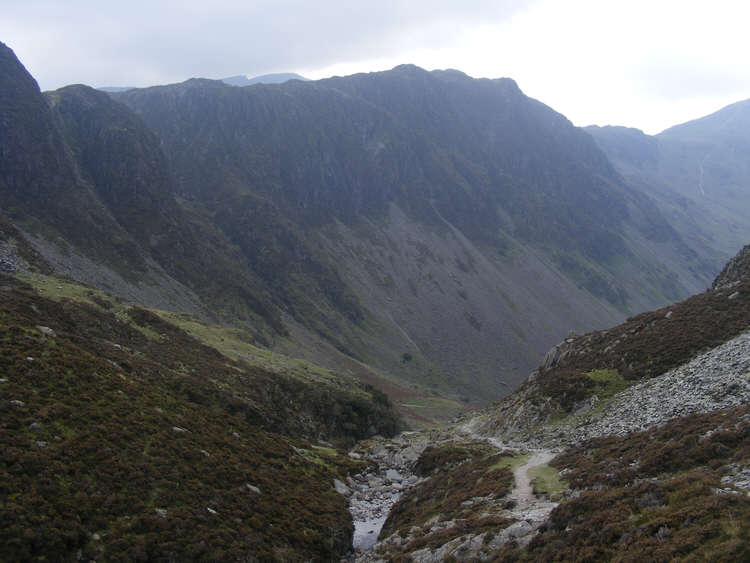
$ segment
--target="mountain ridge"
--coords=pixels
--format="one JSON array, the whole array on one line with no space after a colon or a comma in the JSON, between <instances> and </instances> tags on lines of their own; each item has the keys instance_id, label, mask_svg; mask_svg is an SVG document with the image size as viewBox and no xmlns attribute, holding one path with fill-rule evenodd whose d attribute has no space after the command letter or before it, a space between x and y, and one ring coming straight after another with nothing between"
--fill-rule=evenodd
<instances>
[{"instance_id":1,"label":"mountain ridge","mask_svg":"<svg viewBox=\"0 0 750 563\"><path fill-rule=\"evenodd\" d=\"M57 249L43 229L28 236L54 267L154 306L164 303L225 322L238 322L254 331L258 342L335 367L345 356L406 381L420 392L438 392L463 401L486 401L489 393L508 392L531 370L545 350L567 332L615 323L627 313L676 299L708 284L711 263L681 238L645 193L627 185L590 137L552 109L525 96L511 79L475 80L457 71L427 72L410 64L389 71L322 80L237 88L205 79L105 95L78 85L42 95L28 87L59 142L82 213L107 218L103 223L78 221L66 216L53 229L74 243L68 250ZM68 199L53 199L53 209L67 209ZM114 270L105 278L97 262ZM37 216L28 205L21 215Z\"/></svg>"},{"instance_id":2,"label":"mountain ridge","mask_svg":"<svg viewBox=\"0 0 750 563\"><path fill-rule=\"evenodd\" d=\"M641 223L637 230L647 235L638 245L662 239L668 244L682 244L646 202L606 183L618 183L617 175L587 136L573 128L568 121L537 102L526 99L512 80L476 81L454 70L431 73L408 64L390 71L244 90L229 90L218 84L191 81L169 87L128 92L117 96L161 134L174 170L191 170L179 188L185 197L199 197L210 206L229 199L236 211L254 201L251 195L237 197L237 193L260 191L261 197L309 231L325 224L324 237L348 240L335 257L366 289L357 292L361 300L384 292L376 287L391 278L399 299L408 299L409 278L378 258L375 262L382 274L374 277L363 263L352 263L349 247L357 244L359 216L375 227L386 247L403 247L402 238L387 234L389 224L415 220L450 238L457 232L471 243L470 261L478 261L480 254L517 246L513 238L524 236L521 253L530 254L529 245L560 238L558 246L582 247L582 258L553 254L538 263L540 271L560 267L603 300L622 305L625 292L616 288L613 276L587 264L589 260L603 262L606 253L625 248L620 238L611 232L612 225L631 215ZM529 139L498 130L514 127L526 132L526 125L517 125L514 111L496 112L496 123L489 128L479 107L508 99L524 108L525 119L541 126L555 115L553 125L543 125L552 138L528 132ZM576 188L574 204L560 200L563 180L549 181L557 174L540 170L568 162L578 144L584 147L577 158L587 162L557 175L571 185L574 177L583 173L592 191ZM549 201L540 195L532 205L516 177L534 170L530 180L551 190ZM549 165L539 156L532 160L537 140L557 151ZM194 130L197 109L220 118L206 129ZM224 153L221 171L211 164L219 155L219 137L233 140L230 154ZM493 190L499 186L512 198L500 214ZM420 350L429 348L418 326L406 330ZM558 229L560 202L575 217L564 223L569 230ZM193 132L207 140L186 145ZM446 123L429 119L427 115L448 115ZM243 219L224 215L228 226ZM418 241L425 236L415 232L406 237ZM329 225L331 214L344 226ZM304 151L318 144L315 157ZM487 148L477 138L495 141ZM373 257L383 252L369 244ZM597 193L602 203L594 205L592 195ZM394 319L401 314L393 308L389 316ZM478 100L466 101L466 90ZM602 213L614 214L606 219L597 217ZM387 314L381 322L393 324ZM505 232L508 226L522 233ZM379 308L389 301L384 294ZM477 311L464 311L476 319ZM323 241L326 248L337 241ZM577 229L575 241L569 235Z\"/></svg>"},{"instance_id":3,"label":"mountain ridge","mask_svg":"<svg viewBox=\"0 0 750 563\"><path fill-rule=\"evenodd\" d=\"M715 266L717 270L747 242L748 214L750 202L747 196L747 187L750 183L750 173L746 161L750 151L750 138L747 134L747 127L750 122L750 101L745 100L730 105L702 118L672 127L654 136L643 135L640 131L619 127L586 128L626 180L644 190L658 202L659 206L682 236L703 254L715 257Z\"/></svg>"},{"instance_id":4,"label":"mountain ridge","mask_svg":"<svg viewBox=\"0 0 750 563\"><path fill-rule=\"evenodd\" d=\"M268 84L283 83L292 80L308 81L308 79L296 73L270 73L272 74L267 74L250 77L243 75L238 75L219 79L225 83L233 86L242 87L249 86L255 84Z\"/></svg>"}]
</instances>

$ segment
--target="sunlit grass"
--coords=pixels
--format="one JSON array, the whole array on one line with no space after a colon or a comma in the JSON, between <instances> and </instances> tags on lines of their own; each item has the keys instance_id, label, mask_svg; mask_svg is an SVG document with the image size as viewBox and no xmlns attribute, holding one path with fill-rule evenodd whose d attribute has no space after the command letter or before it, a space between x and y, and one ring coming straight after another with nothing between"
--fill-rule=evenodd
<instances>
[{"instance_id":1,"label":"sunlit grass","mask_svg":"<svg viewBox=\"0 0 750 563\"><path fill-rule=\"evenodd\" d=\"M567 487L567 483L561 479L557 469L549 465L541 465L529 469L528 473L532 483L535 494L540 495L542 494L547 496L552 500L560 500L562 493Z\"/></svg>"}]
</instances>

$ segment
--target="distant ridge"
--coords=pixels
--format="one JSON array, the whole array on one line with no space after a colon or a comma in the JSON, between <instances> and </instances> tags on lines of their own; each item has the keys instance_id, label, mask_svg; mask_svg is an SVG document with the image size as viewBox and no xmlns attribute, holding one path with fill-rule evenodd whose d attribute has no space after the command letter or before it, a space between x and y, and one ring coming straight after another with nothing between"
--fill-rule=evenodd
<instances>
[{"instance_id":1,"label":"distant ridge","mask_svg":"<svg viewBox=\"0 0 750 563\"><path fill-rule=\"evenodd\" d=\"M238 75L219 79L220 81L232 86L242 87L260 83L267 84L281 84L293 80L298 80L306 82L311 80L296 73L272 73L249 78L245 75ZM138 88L133 86L103 86L95 89L103 92L110 93L121 93Z\"/></svg>"},{"instance_id":2,"label":"distant ridge","mask_svg":"<svg viewBox=\"0 0 750 563\"><path fill-rule=\"evenodd\" d=\"M269 84L279 84L284 83L290 80L294 80L309 81L309 79L295 73L275 73L271 74L260 75L250 78L244 75L239 75L221 79L222 82L234 86L242 87L260 83Z\"/></svg>"},{"instance_id":3,"label":"distant ridge","mask_svg":"<svg viewBox=\"0 0 750 563\"><path fill-rule=\"evenodd\" d=\"M108 93L118 93L123 92L134 89L136 87L125 87L114 86L110 87L104 87L96 88L100 91Z\"/></svg>"},{"instance_id":4,"label":"distant ridge","mask_svg":"<svg viewBox=\"0 0 750 563\"><path fill-rule=\"evenodd\" d=\"M727 106L707 116L672 127L656 135L646 135L637 130L620 127L589 127L585 130L590 133L618 171L627 181L641 187L660 204L662 211L671 218L672 225L684 236L704 246L703 255L710 256L716 266L720 266L746 244L750 213L750 164L750 100L744 100Z\"/></svg>"}]
</instances>

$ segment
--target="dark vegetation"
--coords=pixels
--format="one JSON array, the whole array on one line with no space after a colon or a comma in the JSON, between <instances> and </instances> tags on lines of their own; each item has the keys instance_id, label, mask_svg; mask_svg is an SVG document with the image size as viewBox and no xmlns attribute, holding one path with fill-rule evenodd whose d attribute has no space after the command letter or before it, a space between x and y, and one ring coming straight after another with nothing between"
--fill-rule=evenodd
<instances>
[{"instance_id":1,"label":"dark vegetation","mask_svg":"<svg viewBox=\"0 0 750 563\"><path fill-rule=\"evenodd\" d=\"M274 432L305 439L334 441L347 444L374 434L393 435L399 425L387 398L380 392L364 384L352 381L353 390L342 384L313 383L267 371L223 356L215 349L205 345L149 310L134 306L125 311L130 322L124 322L109 312L107 304L97 306L71 301L55 302L41 298L29 288L11 278L3 278L8 289L2 304L5 310L23 315L28 323L41 323L54 329L87 352L115 362L124 373L153 377L195 404L227 411L252 424Z\"/></svg>"},{"instance_id":2,"label":"dark vegetation","mask_svg":"<svg viewBox=\"0 0 750 563\"><path fill-rule=\"evenodd\" d=\"M56 302L42 298L12 277L0 278L0 478L0 559L11 561L103 558L109 560L325 560L338 557L350 547L352 528L345 499L334 492L331 482L361 465L329 448L318 448L280 434L347 442L375 431L388 434L395 430L395 419L382 395L375 396L306 383L231 361L145 309L126 309L127 318L118 318L107 309L72 301Z\"/></svg>"},{"instance_id":3,"label":"dark vegetation","mask_svg":"<svg viewBox=\"0 0 750 563\"><path fill-rule=\"evenodd\" d=\"M552 398L567 413L578 403L598 391L597 382L586 374L595 370L606 369L616 370L627 381L633 382L660 375L686 362L699 353L719 345L746 330L750 324L750 279L746 276L731 287L707 291L665 308L641 314L614 328L579 336L561 345L559 359L551 369L541 368L537 379L540 396Z\"/></svg>"},{"instance_id":4,"label":"dark vegetation","mask_svg":"<svg viewBox=\"0 0 750 563\"><path fill-rule=\"evenodd\" d=\"M501 498L508 494L513 482L513 475L507 468L497 465L502 456L490 445L475 442L451 443L438 446L429 446L420 457L414 470L418 474L429 479L407 490L391 511L381 533L382 538L397 532L403 537L407 536L414 525L423 528L412 541L398 548L406 553L427 547L437 547L455 538L468 533L496 532L510 525L513 521L497 515L479 515L488 501ZM431 523L438 521L455 520L457 525L429 534ZM472 503L462 504L476 497L487 497L478 507Z\"/></svg>"},{"instance_id":5,"label":"dark vegetation","mask_svg":"<svg viewBox=\"0 0 750 563\"><path fill-rule=\"evenodd\" d=\"M497 557L504 561L670 561L675 559L697 561L745 561L750 559L750 500L745 491L726 491L727 485L721 483L721 477L730 471L730 465L743 467L750 463L750 408L745 407L689 416L675 420L659 428L625 436L595 439L567 450L551 463L565 472L565 477L572 487L582 490L580 496L562 502L552 513L549 521L524 551L510 548Z\"/></svg>"}]
</instances>

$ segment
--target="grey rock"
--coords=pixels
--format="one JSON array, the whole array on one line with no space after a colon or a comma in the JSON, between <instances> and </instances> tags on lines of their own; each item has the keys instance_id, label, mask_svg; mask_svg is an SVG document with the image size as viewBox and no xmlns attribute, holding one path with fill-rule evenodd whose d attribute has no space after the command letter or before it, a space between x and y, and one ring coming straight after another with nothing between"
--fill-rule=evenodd
<instances>
[{"instance_id":1,"label":"grey rock","mask_svg":"<svg viewBox=\"0 0 750 563\"><path fill-rule=\"evenodd\" d=\"M578 416L569 426L559 427L557 435L537 436L540 442L566 444L609 435L620 435L661 425L674 418L694 413L707 412L739 406L750 402L750 333L746 332L725 343L694 358L685 364L662 375L635 385L618 394L608 406L600 412Z\"/></svg>"},{"instance_id":2,"label":"grey rock","mask_svg":"<svg viewBox=\"0 0 750 563\"><path fill-rule=\"evenodd\" d=\"M387 469L385 474L386 478L387 478L394 481L400 481L404 478L403 477L397 470L393 469Z\"/></svg>"},{"instance_id":3,"label":"grey rock","mask_svg":"<svg viewBox=\"0 0 750 563\"><path fill-rule=\"evenodd\" d=\"M36 328L39 332L46 336L54 338L56 335L55 331L47 326L37 325Z\"/></svg>"},{"instance_id":4,"label":"grey rock","mask_svg":"<svg viewBox=\"0 0 750 563\"><path fill-rule=\"evenodd\" d=\"M368 479L368 483L370 487L374 488L378 488L383 486L384 484L384 479L381 478L373 475Z\"/></svg>"},{"instance_id":5,"label":"grey rock","mask_svg":"<svg viewBox=\"0 0 750 563\"><path fill-rule=\"evenodd\" d=\"M0 271L7 273L14 273L17 268L15 264L9 260L5 258L0 258Z\"/></svg>"},{"instance_id":6,"label":"grey rock","mask_svg":"<svg viewBox=\"0 0 750 563\"><path fill-rule=\"evenodd\" d=\"M334 479L333 484L334 488L337 493L345 496L349 496L352 492L350 488L338 479Z\"/></svg>"}]
</instances>

